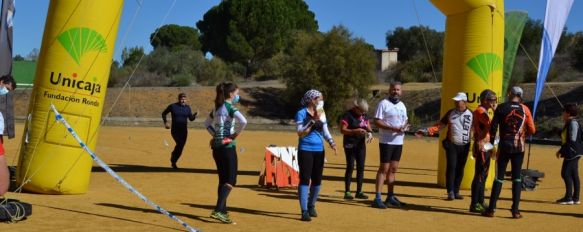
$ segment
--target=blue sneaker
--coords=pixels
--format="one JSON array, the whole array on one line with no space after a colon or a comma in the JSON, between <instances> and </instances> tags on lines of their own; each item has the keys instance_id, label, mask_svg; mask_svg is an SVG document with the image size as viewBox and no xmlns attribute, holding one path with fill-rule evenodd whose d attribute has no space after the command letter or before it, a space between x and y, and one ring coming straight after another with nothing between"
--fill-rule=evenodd
<instances>
[{"instance_id":1,"label":"blue sneaker","mask_svg":"<svg viewBox=\"0 0 583 232\"><path fill-rule=\"evenodd\" d=\"M391 196L393 197L389 197L385 202L386 205L389 205L397 207L402 207L406 206L406 203L401 202L396 196Z\"/></svg>"},{"instance_id":2,"label":"blue sneaker","mask_svg":"<svg viewBox=\"0 0 583 232\"><path fill-rule=\"evenodd\" d=\"M382 209L386 209L387 207L382 201L381 199L374 199L372 203L372 207L375 208Z\"/></svg>"}]
</instances>

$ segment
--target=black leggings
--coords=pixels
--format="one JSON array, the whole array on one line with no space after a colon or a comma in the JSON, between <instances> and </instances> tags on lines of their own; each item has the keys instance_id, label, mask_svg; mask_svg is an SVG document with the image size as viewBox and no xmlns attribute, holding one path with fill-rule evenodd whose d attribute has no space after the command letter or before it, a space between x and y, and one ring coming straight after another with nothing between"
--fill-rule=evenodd
<instances>
[{"instance_id":1,"label":"black leggings","mask_svg":"<svg viewBox=\"0 0 583 232\"><path fill-rule=\"evenodd\" d=\"M481 152L476 146L474 150L475 162L475 170L474 177L472 182L471 191L471 206L477 203L483 204L484 202L485 181L486 181L488 175L490 163L490 158L491 152Z\"/></svg>"},{"instance_id":2,"label":"black leggings","mask_svg":"<svg viewBox=\"0 0 583 232\"><path fill-rule=\"evenodd\" d=\"M502 187L502 185L508 163L509 161L511 164L512 192L512 201L513 203L511 209L512 213L519 213L519 208L520 196L522 189L521 174L521 170L523 162L524 156L524 152L512 153L508 153L501 151L498 157L497 161L497 165L496 178L493 185L491 195L489 210L492 211L496 209L496 203L499 197Z\"/></svg>"},{"instance_id":3,"label":"black leggings","mask_svg":"<svg viewBox=\"0 0 583 232\"><path fill-rule=\"evenodd\" d=\"M348 192L350 191L350 187L352 175L354 168L354 163L356 160L357 178L357 192L361 192L362 190L364 171L366 155L366 147L364 143L355 144L352 148L345 148L346 163L345 182L345 191Z\"/></svg>"},{"instance_id":4,"label":"black leggings","mask_svg":"<svg viewBox=\"0 0 583 232\"><path fill-rule=\"evenodd\" d=\"M461 183L463 178L465 165L466 163L469 151L470 145L469 143L465 145L456 145L452 143L446 140L442 143L446 152L447 167L446 170L446 188L448 193L452 192L459 193Z\"/></svg>"},{"instance_id":5,"label":"black leggings","mask_svg":"<svg viewBox=\"0 0 583 232\"><path fill-rule=\"evenodd\" d=\"M225 184L230 184L231 186L235 186L237 178L238 163L237 158L236 147L219 147L213 149L213 156L217 169L219 177L219 187Z\"/></svg>"},{"instance_id":6,"label":"black leggings","mask_svg":"<svg viewBox=\"0 0 583 232\"><path fill-rule=\"evenodd\" d=\"M187 140L188 131L186 126L181 126L179 127L173 127L171 130L171 134L176 144L174 149L171 154L171 163L176 163L180 157L182 153L184 147Z\"/></svg>"},{"instance_id":7,"label":"black leggings","mask_svg":"<svg viewBox=\"0 0 583 232\"><path fill-rule=\"evenodd\" d=\"M576 200L580 200L579 196L580 190L580 183L578 167L578 162L581 157L578 157L570 160L564 159L561 171L561 175L565 183L566 189L565 198L570 199Z\"/></svg>"},{"instance_id":8,"label":"black leggings","mask_svg":"<svg viewBox=\"0 0 583 232\"><path fill-rule=\"evenodd\" d=\"M321 185L322 175L323 174L324 158L325 156L324 151L315 152L317 151L310 151L298 150L298 158L300 173L300 185L310 185L310 179L312 186L317 186Z\"/></svg>"}]
</instances>

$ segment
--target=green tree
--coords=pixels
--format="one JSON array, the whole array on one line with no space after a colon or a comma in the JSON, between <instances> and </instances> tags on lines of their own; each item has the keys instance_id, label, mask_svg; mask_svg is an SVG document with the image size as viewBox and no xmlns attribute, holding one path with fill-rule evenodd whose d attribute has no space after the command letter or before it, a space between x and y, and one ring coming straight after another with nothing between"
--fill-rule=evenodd
<instances>
[{"instance_id":1,"label":"green tree","mask_svg":"<svg viewBox=\"0 0 583 232\"><path fill-rule=\"evenodd\" d=\"M572 45L570 46L570 50L569 55L571 59L572 65L572 67L578 70L579 71L583 71L583 32L577 32L573 37L572 41Z\"/></svg>"},{"instance_id":2,"label":"green tree","mask_svg":"<svg viewBox=\"0 0 583 232\"><path fill-rule=\"evenodd\" d=\"M26 59L23 57L19 54L18 54L12 59L15 61L23 61Z\"/></svg>"},{"instance_id":3,"label":"green tree","mask_svg":"<svg viewBox=\"0 0 583 232\"><path fill-rule=\"evenodd\" d=\"M201 50L201 44L199 40L199 32L194 28L186 26L181 26L174 24L168 24L156 29L156 31L150 35L150 42L154 49L161 47L165 47L172 51L178 50L182 47L186 47L195 50Z\"/></svg>"},{"instance_id":4,"label":"green tree","mask_svg":"<svg viewBox=\"0 0 583 232\"><path fill-rule=\"evenodd\" d=\"M122 55L121 55L123 67L128 67L136 65L143 56L145 55L143 47L132 47L128 49L127 47L122 50Z\"/></svg>"},{"instance_id":5,"label":"green tree","mask_svg":"<svg viewBox=\"0 0 583 232\"><path fill-rule=\"evenodd\" d=\"M250 77L259 63L273 56L279 52L288 44L291 32L295 30L316 31L318 28L314 13L308 10L307 4L302 0L224 0L218 5L206 12L202 20L197 22L197 27L200 31L203 51L210 52L228 62L237 62L243 64L246 68L246 78Z\"/></svg>"},{"instance_id":6,"label":"green tree","mask_svg":"<svg viewBox=\"0 0 583 232\"><path fill-rule=\"evenodd\" d=\"M386 33L386 38L387 48L399 48L398 57L402 70L399 70L390 78L403 81L439 81L443 62L443 53L444 33L436 31L425 26L413 26L407 29L400 27Z\"/></svg>"},{"instance_id":7,"label":"green tree","mask_svg":"<svg viewBox=\"0 0 583 232\"><path fill-rule=\"evenodd\" d=\"M344 26L336 26L325 34L298 32L293 36L291 45L288 50L283 75L283 79L287 87L285 97L285 101L294 109L299 108L299 101L304 93L310 89L318 89L323 93L326 102L325 106L329 122L335 125L343 111L343 102L347 99L357 96L363 97L368 95L370 86L374 81L374 70L376 63L373 47L362 39L353 37L349 31Z\"/></svg>"}]
</instances>

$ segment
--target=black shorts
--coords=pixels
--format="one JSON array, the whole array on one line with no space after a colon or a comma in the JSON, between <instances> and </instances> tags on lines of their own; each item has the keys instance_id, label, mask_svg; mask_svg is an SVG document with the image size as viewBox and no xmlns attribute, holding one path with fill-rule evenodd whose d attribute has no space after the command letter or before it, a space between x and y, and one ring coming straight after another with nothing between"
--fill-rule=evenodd
<instances>
[{"instance_id":1,"label":"black shorts","mask_svg":"<svg viewBox=\"0 0 583 232\"><path fill-rule=\"evenodd\" d=\"M379 143L380 153L380 163L388 163L392 161L400 161L402 150L403 145L397 145L385 144Z\"/></svg>"}]
</instances>

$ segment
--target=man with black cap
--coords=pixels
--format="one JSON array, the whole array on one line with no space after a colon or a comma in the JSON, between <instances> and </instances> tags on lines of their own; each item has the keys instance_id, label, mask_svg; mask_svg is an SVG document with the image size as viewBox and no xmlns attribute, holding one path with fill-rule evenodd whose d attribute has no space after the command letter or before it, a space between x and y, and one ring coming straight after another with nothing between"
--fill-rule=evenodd
<instances>
[{"instance_id":1,"label":"man with black cap","mask_svg":"<svg viewBox=\"0 0 583 232\"><path fill-rule=\"evenodd\" d=\"M511 162L512 190L512 205L511 210L512 218L516 219L523 218L519 210L519 206L521 190L521 170L524 157L525 139L527 134L533 135L536 131L531 112L527 106L522 103L523 91L520 87L515 86L511 88L507 102L499 106L495 111L490 130L490 142L493 143L497 130L500 129L500 139L498 151L497 166L497 171L495 180L492 189L489 207L482 215L493 218L496 207L496 203L499 197L501 191L505 173L508 162Z\"/></svg>"},{"instance_id":2,"label":"man with black cap","mask_svg":"<svg viewBox=\"0 0 583 232\"><path fill-rule=\"evenodd\" d=\"M446 167L446 180L447 200L463 199L459 192L462 179L463 179L464 169L470 149L470 133L472 124L473 112L466 107L467 95L460 91L456 96L451 99L455 102L455 107L447 112L438 123L430 127L417 131L415 136L420 137L423 135L433 135L439 132L442 128L447 127L447 137L442 143L446 153L447 166Z\"/></svg>"},{"instance_id":3,"label":"man with black cap","mask_svg":"<svg viewBox=\"0 0 583 232\"><path fill-rule=\"evenodd\" d=\"M180 93L178 96L178 102L169 105L162 113L162 118L166 129L171 129L171 133L176 145L171 155L171 165L173 169L178 169L176 164L181 155L186 142L188 130L187 127L187 119L191 121L195 120L196 116L199 113L197 112L193 114L191 109L187 102L187 98L185 93ZM167 122L166 115L171 112L172 121L171 125Z\"/></svg>"}]
</instances>

